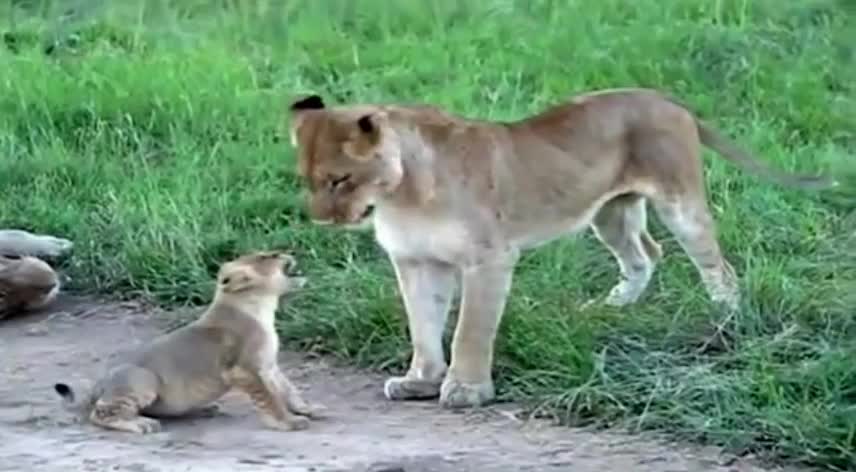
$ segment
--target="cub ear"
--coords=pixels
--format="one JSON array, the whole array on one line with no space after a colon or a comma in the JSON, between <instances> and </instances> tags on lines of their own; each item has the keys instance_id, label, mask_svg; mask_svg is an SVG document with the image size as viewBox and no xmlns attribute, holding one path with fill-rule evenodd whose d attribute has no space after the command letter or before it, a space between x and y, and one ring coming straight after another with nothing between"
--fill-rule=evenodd
<instances>
[{"instance_id":1,"label":"cub ear","mask_svg":"<svg viewBox=\"0 0 856 472\"><path fill-rule=\"evenodd\" d=\"M318 94L314 94L298 99L292 102L289 108L291 112L297 112L307 110L320 109L324 109L326 106L322 98Z\"/></svg>"},{"instance_id":2,"label":"cub ear","mask_svg":"<svg viewBox=\"0 0 856 472\"><path fill-rule=\"evenodd\" d=\"M220 278L219 283L221 290L226 293L237 293L248 289L252 286L253 278L246 270L235 270L223 274Z\"/></svg>"}]
</instances>

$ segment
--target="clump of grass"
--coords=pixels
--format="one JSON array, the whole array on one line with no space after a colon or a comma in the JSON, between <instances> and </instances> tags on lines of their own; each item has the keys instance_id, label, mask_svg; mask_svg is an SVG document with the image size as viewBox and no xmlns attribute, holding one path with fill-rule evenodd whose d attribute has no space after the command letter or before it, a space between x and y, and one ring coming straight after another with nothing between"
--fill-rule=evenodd
<instances>
[{"instance_id":1,"label":"clump of grass","mask_svg":"<svg viewBox=\"0 0 856 472\"><path fill-rule=\"evenodd\" d=\"M305 219L292 153L280 133L287 97L312 90L337 100L431 102L465 115L499 119L517 118L586 89L622 86L657 86L680 97L760 156L788 170L851 173L855 169L853 20L847 3L720 0L563 2L495 0L491 2L267 1L58 2L20 0L0 8L5 48L0 44L0 214L2 225L58 234L76 240L76 253L63 269L72 272L76 290L151 297L167 305L206 302L213 273L220 261L252 247L292 247L314 282L279 318L283 334L291 346L331 353L377 368L403 370L409 356L403 310L389 265L369 234L314 227ZM634 430L655 429L777 459L844 469L856 467L856 214L853 182L848 179L838 193L799 193L755 180L712 158L707 164L710 197L727 255L742 276L747 309L731 319L711 310L690 261L655 221L653 230L668 252L643 303L629 309L579 311L579 303L610 288L617 270L607 252L587 234L527 253L519 268L498 342L497 376L502 397L524 400L573 424L620 425Z\"/></svg>"}]
</instances>

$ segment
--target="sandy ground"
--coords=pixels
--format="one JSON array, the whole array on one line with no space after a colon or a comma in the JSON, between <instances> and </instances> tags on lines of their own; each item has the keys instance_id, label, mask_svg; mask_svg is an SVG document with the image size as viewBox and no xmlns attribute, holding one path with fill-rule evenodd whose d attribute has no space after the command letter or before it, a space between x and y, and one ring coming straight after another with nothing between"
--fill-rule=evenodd
<instances>
[{"instance_id":1,"label":"sandy ground","mask_svg":"<svg viewBox=\"0 0 856 472\"><path fill-rule=\"evenodd\" d=\"M263 429L248 402L234 393L222 401L222 414L212 418L174 420L164 424L164 431L148 436L109 432L78 422L61 409L51 386L58 380L69 381L96 374L110 356L156 335L164 325L162 318L135 304L103 303L66 296L49 311L0 323L0 471L122 471L145 472L184 471L265 471L310 472L357 471L416 472L515 471L638 472L743 472L768 470L708 448L698 449L617 434L589 432L554 426L541 420L517 420L513 404L458 413L442 410L433 402L392 403L382 397L382 376L332 364L322 359L309 359L297 353L283 353L282 365L308 396L330 407L330 416L302 432L280 432Z\"/></svg>"}]
</instances>

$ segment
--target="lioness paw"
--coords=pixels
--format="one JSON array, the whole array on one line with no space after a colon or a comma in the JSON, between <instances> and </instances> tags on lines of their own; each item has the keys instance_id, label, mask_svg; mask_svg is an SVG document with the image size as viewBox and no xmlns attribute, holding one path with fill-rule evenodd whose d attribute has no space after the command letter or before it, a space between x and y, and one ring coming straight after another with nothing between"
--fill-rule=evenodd
<instances>
[{"instance_id":1,"label":"lioness paw","mask_svg":"<svg viewBox=\"0 0 856 472\"><path fill-rule=\"evenodd\" d=\"M440 405L445 408L449 408L456 409L482 406L492 401L495 397L495 390L492 381L480 383L465 383L458 381L452 377L447 376L442 385L440 393Z\"/></svg>"},{"instance_id":2,"label":"lioness paw","mask_svg":"<svg viewBox=\"0 0 856 472\"><path fill-rule=\"evenodd\" d=\"M441 384L439 381L433 381L410 378L411 377L394 377L387 379L384 385L384 395L389 400L413 400L432 399L439 396Z\"/></svg>"}]
</instances>

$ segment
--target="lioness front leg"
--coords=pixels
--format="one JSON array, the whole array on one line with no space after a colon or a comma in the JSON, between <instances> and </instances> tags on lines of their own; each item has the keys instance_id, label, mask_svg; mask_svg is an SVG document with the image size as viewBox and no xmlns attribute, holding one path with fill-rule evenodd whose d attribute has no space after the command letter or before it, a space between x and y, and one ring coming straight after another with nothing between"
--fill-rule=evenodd
<instances>
[{"instance_id":1,"label":"lioness front leg","mask_svg":"<svg viewBox=\"0 0 856 472\"><path fill-rule=\"evenodd\" d=\"M408 326L413 350L409 371L402 377L394 377L387 380L384 386L385 396L391 400L424 399L437 397L440 393L440 387L447 368L442 342L442 336L455 286L456 267L443 262L430 260L397 258L392 257L392 261L408 317Z\"/></svg>"},{"instance_id":2,"label":"lioness front leg","mask_svg":"<svg viewBox=\"0 0 856 472\"><path fill-rule=\"evenodd\" d=\"M460 408L482 405L494 399L495 392L491 374L493 357L494 342L511 285L514 265L516 258L507 257L490 263L463 269L463 291L460 311L452 345L452 354L451 365L441 388L440 404L449 408Z\"/></svg>"}]
</instances>

